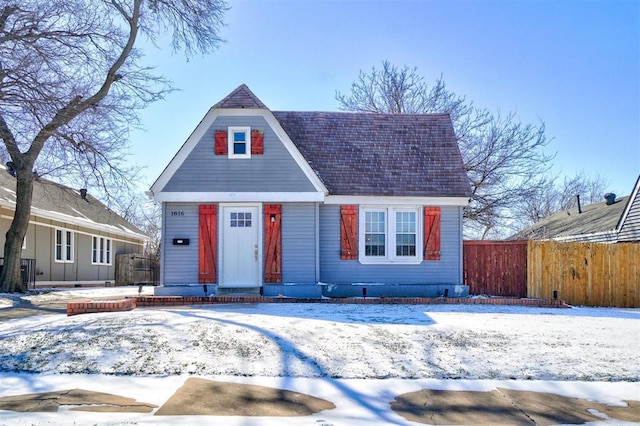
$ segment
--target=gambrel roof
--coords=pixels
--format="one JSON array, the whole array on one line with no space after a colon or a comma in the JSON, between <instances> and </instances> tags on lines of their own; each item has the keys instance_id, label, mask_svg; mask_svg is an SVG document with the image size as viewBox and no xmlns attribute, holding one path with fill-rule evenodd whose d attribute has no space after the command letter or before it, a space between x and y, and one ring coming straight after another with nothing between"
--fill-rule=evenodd
<instances>
[{"instance_id":1,"label":"gambrel roof","mask_svg":"<svg viewBox=\"0 0 640 426\"><path fill-rule=\"evenodd\" d=\"M142 231L107 207L101 202L88 193L83 197L80 191L42 178L37 178L34 182L31 215L43 218L84 227L97 231L112 233L120 236L143 240L149 239ZM0 166L0 205L11 210L15 210L16 196L16 178L9 173L4 166Z\"/></svg>"},{"instance_id":2,"label":"gambrel roof","mask_svg":"<svg viewBox=\"0 0 640 426\"><path fill-rule=\"evenodd\" d=\"M265 109L267 108L253 93L245 84L242 84L223 99L217 103L211 108L216 109L223 109L221 108L232 109L238 108L245 109Z\"/></svg>"},{"instance_id":3,"label":"gambrel roof","mask_svg":"<svg viewBox=\"0 0 640 426\"><path fill-rule=\"evenodd\" d=\"M166 185L217 120L223 117L233 117L235 123L242 126L242 117L261 117L270 127L307 175L312 175L317 190L321 196L354 196L433 197L454 199L457 204L466 204L472 192L449 114L388 114L332 112L271 111L243 84L213 106L151 188L155 196L164 191ZM168 190L163 200L192 200L188 196L176 195L175 190Z\"/></svg>"},{"instance_id":4,"label":"gambrel roof","mask_svg":"<svg viewBox=\"0 0 640 426\"><path fill-rule=\"evenodd\" d=\"M327 187L331 195L402 196L457 197L470 197L471 191L450 118L448 114L388 114L333 112L272 112L294 143Z\"/></svg>"}]
</instances>

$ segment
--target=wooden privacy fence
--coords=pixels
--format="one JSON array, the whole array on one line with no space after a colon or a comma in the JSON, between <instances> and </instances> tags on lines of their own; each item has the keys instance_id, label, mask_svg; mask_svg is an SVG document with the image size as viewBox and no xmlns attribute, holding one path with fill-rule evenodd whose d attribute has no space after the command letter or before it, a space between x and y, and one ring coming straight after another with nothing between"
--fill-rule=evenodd
<instances>
[{"instance_id":1,"label":"wooden privacy fence","mask_svg":"<svg viewBox=\"0 0 640 426\"><path fill-rule=\"evenodd\" d=\"M500 296L527 297L527 241L463 241L463 267L465 283L470 286L470 294L477 295L486 294Z\"/></svg>"},{"instance_id":2,"label":"wooden privacy fence","mask_svg":"<svg viewBox=\"0 0 640 426\"><path fill-rule=\"evenodd\" d=\"M117 285L127 285L138 284L157 285L159 282L159 263L157 259L148 256L137 254L121 254L116 256L115 279Z\"/></svg>"},{"instance_id":3,"label":"wooden privacy fence","mask_svg":"<svg viewBox=\"0 0 640 426\"><path fill-rule=\"evenodd\" d=\"M615 244L591 243L560 243L552 241L529 241L528 248L527 296L537 298L552 298L555 290L559 298L572 305L624 307L640 307L640 244L627 243Z\"/></svg>"},{"instance_id":4,"label":"wooden privacy fence","mask_svg":"<svg viewBox=\"0 0 640 426\"><path fill-rule=\"evenodd\" d=\"M640 244L628 243L617 244L539 241L464 241L463 248L464 279L473 295L487 294L491 295L539 298L554 298L554 290L558 298L572 305L619 307L640 307Z\"/></svg>"}]
</instances>

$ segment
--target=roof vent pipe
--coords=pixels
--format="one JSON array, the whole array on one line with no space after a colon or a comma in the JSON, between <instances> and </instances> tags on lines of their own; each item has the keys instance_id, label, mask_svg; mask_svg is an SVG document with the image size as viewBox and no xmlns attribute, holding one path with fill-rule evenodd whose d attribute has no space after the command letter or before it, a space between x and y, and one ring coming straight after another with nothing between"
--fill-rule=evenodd
<instances>
[{"instance_id":1,"label":"roof vent pipe","mask_svg":"<svg viewBox=\"0 0 640 426\"><path fill-rule=\"evenodd\" d=\"M578 213L581 214L582 212L580 199L580 195L578 193L576 196L578 209Z\"/></svg>"},{"instance_id":2,"label":"roof vent pipe","mask_svg":"<svg viewBox=\"0 0 640 426\"><path fill-rule=\"evenodd\" d=\"M81 197L86 200L87 198L87 189L85 188L83 188L79 190Z\"/></svg>"},{"instance_id":3,"label":"roof vent pipe","mask_svg":"<svg viewBox=\"0 0 640 426\"><path fill-rule=\"evenodd\" d=\"M603 196L606 200L606 205L611 205L615 203L616 195L615 193L607 193Z\"/></svg>"}]
</instances>

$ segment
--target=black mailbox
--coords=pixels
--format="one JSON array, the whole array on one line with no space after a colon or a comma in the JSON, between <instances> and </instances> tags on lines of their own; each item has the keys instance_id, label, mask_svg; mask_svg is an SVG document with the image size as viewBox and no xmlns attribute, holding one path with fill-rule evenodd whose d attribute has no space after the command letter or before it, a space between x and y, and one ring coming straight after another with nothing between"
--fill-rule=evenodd
<instances>
[{"instance_id":1,"label":"black mailbox","mask_svg":"<svg viewBox=\"0 0 640 426\"><path fill-rule=\"evenodd\" d=\"M189 245L190 240L187 238L174 238L173 241L173 245Z\"/></svg>"}]
</instances>

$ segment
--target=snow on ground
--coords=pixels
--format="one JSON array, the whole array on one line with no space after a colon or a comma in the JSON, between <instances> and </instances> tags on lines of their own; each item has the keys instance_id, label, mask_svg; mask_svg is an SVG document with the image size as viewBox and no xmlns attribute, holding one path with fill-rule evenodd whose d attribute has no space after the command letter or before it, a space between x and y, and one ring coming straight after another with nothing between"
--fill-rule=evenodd
<instances>
[{"instance_id":1,"label":"snow on ground","mask_svg":"<svg viewBox=\"0 0 640 426\"><path fill-rule=\"evenodd\" d=\"M147 286L140 287L136 286L125 286L121 287L91 287L69 288L47 288L32 290L25 294L5 293L0 293L0 309L14 306L22 301L37 304L63 302L79 298L88 299L97 298L101 299L106 298L121 298L127 296L136 296L140 294L148 296L153 294L153 287Z\"/></svg>"},{"instance_id":2,"label":"snow on ground","mask_svg":"<svg viewBox=\"0 0 640 426\"><path fill-rule=\"evenodd\" d=\"M73 388L110 392L161 405L188 377L193 376L278 387L311 394L335 402L338 409L298 419L225 418L223 424L351 425L380 424L389 419L408 425L389 410L388 402L396 395L421 389L490 390L497 386L547 392L617 404L630 399L640 400L640 309L579 308L563 309L477 305L454 305L238 304L169 308L141 308L128 312L69 316L55 314L0 321L0 396ZM84 424L185 424L194 420L179 416L168 420L134 414L111 414L96 422L94 413L43 413L31 414L2 412L0 424L61 424L61 420ZM26 296L31 303L57 302L77 298L101 298L137 294L138 287L122 289L76 289ZM0 295L0 306L16 303L14 296ZM215 418L197 421L216 425Z\"/></svg>"},{"instance_id":3,"label":"snow on ground","mask_svg":"<svg viewBox=\"0 0 640 426\"><path fill-rule=\"evenodd\" d=\"M640 309L571 308L567 309L497 306L435 305L266 304L250 305L235 304L177 308L141 309L122 313L88 314L76 316L48 315L0 322L0 371L22 371L43 373L131 374L136 375L181 374L287 377L326 377L356 379L419 378L557 380L602 381L619 380L640 381Z\"/></svg>"}]
</instances>

